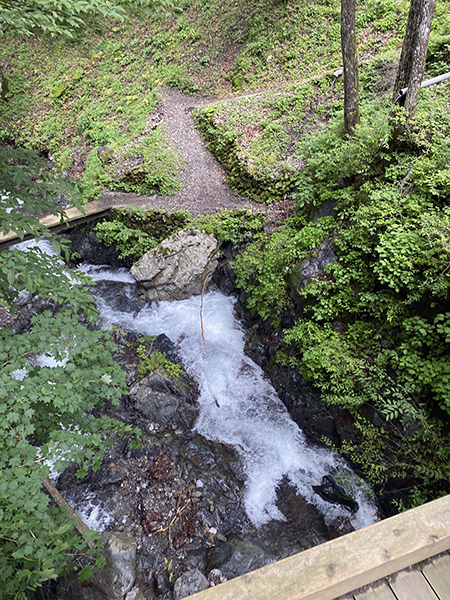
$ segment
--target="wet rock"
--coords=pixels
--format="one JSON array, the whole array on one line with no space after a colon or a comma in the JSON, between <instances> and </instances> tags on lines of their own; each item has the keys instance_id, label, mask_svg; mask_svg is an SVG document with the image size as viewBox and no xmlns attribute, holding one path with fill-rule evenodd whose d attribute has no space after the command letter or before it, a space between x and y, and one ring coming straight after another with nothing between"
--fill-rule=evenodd
<instances>
[{"instance_id":1,"label":"wet rock","mask_svg":"<svg viewBox=\"0 0 450 600\"><path fill-rule=\"evenodd\" d=\"M138 299L135 295L136 288L135 284L128 284L118 281L99 281L90 290L92 294L102 297L111 307L114 310L125 312L131 312L135 313L142 309L145 305L143 301Z\"/></svg>"},{"instance_id":2,"label":"wet rock","mask_svg":"<svg viewBox=\"0 0 450 600\"><path fill-rule=\"evenodd\" d=\"M314 491L322 497L326 501L334 504L338 504L348 509L353 514L357 512L359 508L358 503L350 497L343 487L338 484L330 475L324 476L320 486L313 486Z\"/></svg>"},{"instance_id":3,"label":"wet rock","mask_svg":"<svg viewBox=\"0 0 450 600\"><path fill-rule=\"evenodd\" d=\"M131 267L132 263L132 259L121 259L118 252L114 246L109 247L99 240L94 231L94 227L99 220L86 224L77 226L70 230L69 238L71 242L70 249L71 254L78 254L79 258L70 261L69 266L75 266L82 262L87 262L94 265L107 265L118 268L123 267Z\"/></svg>"},{"instance_id":4,"label":"wet rock","mask_svg":"<svg viewBox=\"0 0 450 600\"><path fill-rule=\"evenodd\" d=\"M100 535L104 542L102 553L106 560L106 565L102 570L97 570L91 578L90 583L99 589L107 597L112 599L121 598L132 589L135 578L136 556L136 544L130 533L126 532L106 532Z\"/></svg>"},{"instance_id":5,"label":"wet rock","mask_svg":"<svg viewBox=\"0 0 450 600\"><path fill-rule=\"evenodd\" d=\"M280 398L288 409L291 417L305 434L310 441L321 444L325 438L337 444L339 440L336 430L335 417L327 406L322 401L319 393L294 369L290 369L276 364L272 370L272 382Z\"/></svg>"},{"instance_id":6,"label":"wet rock","mask_svg":"<svg viewBox=\"0 0 450 600\"><path fill-rule=\"evenodd\" d=\"M258 531L260 541L259 543L276 555L278 559L282 558L328 541L328 532L323 516L317 508L308 502L300 495L295 487L284 477L277 488L277 507L285 517L284 521L271 521L261 527Z\"/></svg>"},{"instance_id":7,"label":"wet rock","mask_svg":"<svg viewBox=\"0 0 450 600\"><path fill-rule=\"evenodd\" d=\"M127 593L125 597L125 600L150 600L148 594L143 592L140 587L135 587Z\"/></svg>"},{"instance_id":8,"label":"wet rock","mask_svg":"<svg viewBox=\"0 0 450 600\"><path fill-rule=\"evenodd\" d=\"M209 584L212 588L213 587L228 580L223 576L222 572L218 569L212 569L209 574L208 577Z\"/></svg>"},{"instance_id":9,"label":"wet rock","mask_svg":"<svg viewBox=\"0 0 450 600\"><path fill-rule=\"evenodd\" d=\"M20 306L24 306L30 302L32 297L31 293L26 290L21 290L15 300L15 303Z\"/></svg>"},{"instance_id":10,"label":"wet rock","mask_svg":"<svg viewBox=\"0 0 450 600\"><path fill-rule=\"evenodd\" d=\"M297 309L302 312L303 311L305 299L301 297L300 292L310 283L314 280L321 279L325 279L325 267L330 263L336 261L336 256L334 252L334 241L331 239L327 239L309 256L298 264L293 270L290 276L289 281L290 295Z\"/></svg>"},{"instance_id":11,"label":"wet rock","mask_svg":"<svg viewBox=\"0 0 450 600\"><path fill-rule=\"evenodd\" d=\"M201 294L205 280L211 277L217 265L218 244L214 236L192 229L180 231L164 241L156 248L148 252L131 268L131 272L138 283L143 296L147 301L158 300L179 300L186 299L193 295Z\"/></svg>"},{"instance_id":12,"label":"wet rock","mask_svg":"<svg viewBox=\"0 0 450 600\"><path fill-rule=\"evenodd\" d=\"M234 578L272 563L279 559L276 555L268 552L263 548L247 538L239 536L235 536L224 544L212 552L208 565L209 570L220 569L221 573L228 579Z\"/></svg>"},{"instance_id":13,"label":"wet rock","mask_svg":"<svg viewBox=\"0 0 450 600\"><path fill-rule=\"evenodd\" d=\"M336 200L332 199L333 200L327 200L320 205L320 206L315 209L312 219L313 223L322 217L334 215L335 213Z\"/></svg>"},{"instance_id":14,"label":"wet rock","mask_svg":"<svg viewBox=\"0 0 450 600\"><path fill-rule=\"evenodd\" d=\"M174 600L180 600L208 588L209 584L207 579L198 569L194 569L185 573L176 580L174 587Z\"/></svg>"},{"instance_id":15,"label":"wet rock","mask_svg":"<svg viewBox=\"0 0 450 600\"><path fill-rule=\"evenodd\" d=\"M109 600L99 589L92 586L85 582L81 582L76 574L73 574L67 577L62 578L58 581L57 590L57 598L60 600Z\"/></svg>"},{"instance_id":16,"label":"wet rock","mask_svg":"<svg viewBox=\"0 0 450 600\"><path fill-rule=\"evenodd\" d=\"M197 410L190 403L190 398L185 387L180 379L170 378L163 368L158 368L155 372L147 376L130 390L130 398L136 410L145 418L153 422L165 425L174 425L177 427L191 427L197 415Z\"/></svg>"}]
</instances>

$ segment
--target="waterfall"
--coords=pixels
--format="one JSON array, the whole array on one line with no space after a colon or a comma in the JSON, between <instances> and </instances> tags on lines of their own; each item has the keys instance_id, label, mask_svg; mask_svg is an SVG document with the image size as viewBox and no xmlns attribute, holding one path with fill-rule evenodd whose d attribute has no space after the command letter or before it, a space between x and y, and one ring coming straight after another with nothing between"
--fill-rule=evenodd
<instances>
[{"instance_id":1,"label":"waterfall","mask_svg":"<svg viewBox=\"0 0 450 600\"><path fill-rule=\"evenodd\" d=\"M100 296L96 297L103 325L119 325L128 330L144 335L166 334L179 348L185 368L198 382L200 390L200 413L194 428L207 439L232 446L239 454L246 477L245 508L250 519L257 527L273 519L285 519L276 505L276 489L282 479L287 478L297 489L300 495L313 504L331 521L340 516L348 516L348 511L341 506L327 502L314 492L313 487L320 485L324 476L330 475L338 479L359 504L359 509L351 523L356 529L374 523L375 505L367 496L358 479L341 456L330 450L308 444L304 434L294 422L260 367L244 354L245 333L234 315L235 299L214 291L204 295L203 312L204 339L203 343L200 313L201 297L193 297L183 301L154 303L147 305L136 314L115 310ZM82 265L83 271L99 280L121 280L132 289L130 276L127 272Z\"/></svg>"},{"instance_id":2,"label":"waterfall","mask_svg":"<svg viewBox=\"0 0 450 600\"><path fill-rule=\"evenodd\" d=\"M235 299L214 291L205 294L202 311L204 335L203 341L200 312L201 297L193 297L183 301L146 304L139 312L123 312L114 308L94 288L94 293L100 313L99 323L104 327L117 325L142 335L157 335L164 333L178 346L184 366L189 374L196 379L200 389L199 414L195 429L207 439L232 446L239 455L246 478L245 489L245 510L254 525L259 526L272 520L283 520L284 516L276 506L277 488L283 479L287 479L307 501L313 504L324 514L326 522L349 516L348 510L340 505L328 502L314 491L314 487L321 485L323 477L329 475L336 479L357 502L360 508L351 520L355 529L367 526L375 521L376 508L357 477L343 458L331 450L309 444L304 434L294 422L260 367L244 354L245 332L234 314ZM122 282L127 295L131 298L135 295L135 282L128 270L83 264L78 268L96 281ZM41 250L53 254L53 249L47 241L40 241ZM28 242L20 245L20 249L29 246Z\"/></svg>"}]
</instances>

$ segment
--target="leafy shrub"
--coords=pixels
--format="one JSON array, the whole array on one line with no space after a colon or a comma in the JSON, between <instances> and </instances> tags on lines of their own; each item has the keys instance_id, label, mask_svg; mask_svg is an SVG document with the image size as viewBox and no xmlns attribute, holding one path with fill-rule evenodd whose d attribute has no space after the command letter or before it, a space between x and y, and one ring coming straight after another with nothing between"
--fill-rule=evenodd
<instances>
[{"instance_id":1,"label":"leafy shrub","mask_svg":"<svg viewBox=\"0 0 450 600\"><path fill-rule=\"evenodd\" d=\"M181 366L168 360L161 351L151 348L148 352L143 344L140 344L137 349L137 354L141 361L138 366L138 373L139 379L143 379L148 375L160 368L164 370L171 378L178 380L182 373L182 369Z\"/></svg>"},{"instance_id":2,"label":"leafy shrub","mask_svg":"<svg viewBox=\"0 0 450 600\"><path fill-rule=\"evenodd\" d=\"M121 258L131 257L137 259L156 246L158 242L146 233L136 229L131 229L121 222L117 221L105 221L96 225L95 231L99 239L108 246L114 245L120 253Z\"/></svg>"}]
</instances>

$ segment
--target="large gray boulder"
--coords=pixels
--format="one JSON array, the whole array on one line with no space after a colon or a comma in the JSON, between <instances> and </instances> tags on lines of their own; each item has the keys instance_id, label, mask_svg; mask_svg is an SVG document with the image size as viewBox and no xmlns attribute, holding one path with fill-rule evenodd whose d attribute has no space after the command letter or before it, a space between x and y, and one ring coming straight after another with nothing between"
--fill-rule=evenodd
<instances>
[{"instance_id":1,"label":"large gray boulder","mask_svg":"<svg viewBox=\"0 0 450 600\"><path fill-rule=\"evenodd\" d=\"M214 236L193 229L180 231L165 240L156 248L146 253L130 270L140 287L141 293L147 301L160 300L182 300L201 293L205 280L211 277L218 263L218 243Z\"/></svg>"},{"instance_id":2,"label":"large gray boulder","mask_svg":"<svg viewBox=\"0 0 450 600\"><path fill-rule=\"evenodd\" d=\"M126 532L105 532L100 535L104 542L104 545L101 552L106 560L106 564L104 568L100 570L96 570L90 580L90 584L96 587L107 597L111 599L122 599L124 595L132 589L135 579L136 557L136 542L130 533Z\"/></svg>"}]
</instances>

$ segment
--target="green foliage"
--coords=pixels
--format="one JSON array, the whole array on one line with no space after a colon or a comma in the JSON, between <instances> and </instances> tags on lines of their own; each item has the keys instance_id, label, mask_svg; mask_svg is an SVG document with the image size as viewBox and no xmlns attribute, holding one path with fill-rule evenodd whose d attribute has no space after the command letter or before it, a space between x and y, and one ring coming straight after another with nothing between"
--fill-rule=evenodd
<instances>
[{"instance_id":1,"label":"green foliage","mask_svg":"<svg viewBox=\"0 0 450 600\"><path fill-rule=\"evenodd\" d=\"M108 246L114 245L120 252L120 258L130 257L137 259L156 246L158 242L146 233L136 229L132 229L128 227L120 221L105 221L96 225L95 231L99 239Z\"/></svg>"},{"instance_id":2,"label":"green foliage","mask_svg":"<svg viewBox=\"0 0 450 600\"><path fill-rule=\"evenodd\" d=\"M322 392L325 403L347 408L358 431L358 444L343 443L342 450L356 462L379 492L392 486L392 481L409 491L402 500L405 507L447 493L450 456L448 451L450 363L448 359L450 288L449 262L450 236L448 180L449 96L446 87L423 90L416 115L406 133L402 149L391 152L389 123L386 110L377 101L363 102L363 122L352 139L343 137L341 116L331 120L327 127L297 145L298 155L306 164L297 177L295 215L275 232L256 237L235 263L238 282L249 294L248 305L277 326L284 311L294 305L299 318L294 326L284 331L284 347L277 357L282 363L297 369ZM315 279L302 277L302 261L308 256L310 262L324 241L333 246L334 258ZM334 202L334 215L307 224L299 215L306 215L325 201ZM385 425L374 427L374 415Z\"/></svg>"},{"instance_id":3,"label":"green foliage","mask_svg":"<svg viewBox=\"0 0 450 600\"><path fill-rule=\"evenodd\" d=\"M261 146L257 152L263 154L264 159L260 160L253 155L251 150L243 154L239 143L240 135L238 131L232 128L233 124L231 120L224 126L220 106L214 105L195 113L197 125L203 136L208 147L212 150L227 172L229 182L234 191L255 199L269 204L282 198L293 189L296 179L292 168L283 158L289 142L289 137L284 128L276 123L267 123L262 136ZM243 109L247 110L246 102L242 100L238 104L238 109L241 114ZM231 116L226 108L227 120Z\"/></svg>"},{"instance_id":4,"label":"green foliage","mask_svg":"<svg viewBox=\"0 0 450 600\"><path fill-rule=\"evenodd\" d=\"M35 2L28 0L23 1L19 0L12 3L8 2L0 4L0 24L12 28L19 33L29 35L38 29L53 36L58 35L73 36L73 31L85 25L86 17L93 14L100 14L104 17L124 18L124 9L117 3L101 0L77 1L66 3L61 0L42 0Z\"/></svg>"},{"instance_id":5,"label":"green foliage","mask_svg":"<svg viewBox=\"0 0 450 600\"><path fill-rule=\"evenodd\" d=\"M261 213L253 213L249 211L241 210L235 210L231 211L226 211L212 215L203 216L190 220L193 226L214 235L219 242L225 241L237 244L248 241L256 234L262 231L264 223L266 219L265 215Z\"/></svg>"},{"instance_id":6,"label":"green foliage","mask_svg":"<svg viewBox=\"0 0 450 600\"><path fill-rule=\"evenodd\" d=\"M76 0L69 3L62 0L16 0L12 2L1 2L0 7L0 23L3 27L10 28L21 34L30 35L36 30L40 30L52 36L61 36L73 37L75 31L85 26L87 17L98 16L105 18L124 20L126 14L126 6L130 3L133 7L137 5L146 11L159 10L171 10L175 8L177 3L172 0L135 0L131 2L117 2L105 0Z\"/></svg>"},{"instance_id":7,"label":"green foliage","mask_svg":"<svg viewBox=\"0 0 450 600\"><path fill-rule=\"evenodd\" d=\"M112 441L111 434L115 432L122 435L133 432L131 428L106 416L95 418L91 410L108 400L117 406L122 395L126 390L123 372L112 360L111 352L115 347L102 332L91 331L79 324L77 317L64 311L54 315L49 310L34 318L29 333L12 336L8 329L0 330L0 361L2 365L0 390L1 402L0 503L0 564L2 568L2 598L10 598L26 589L34 589L43 581L56 578L69 561L72 554L84 550L85 542L74 535L74 522L62 511L49 508L50 500L41 487L43 478L49 475L48 461L54 462L54 467L61 472L72 460L79 465L78 476L83 477L89 468L97 469L100 465L102 449ZM54 367L40 366L35 357L40 354L58 361Z\"/></svg>"},{"instance_id":8,"label":"green foliage","mask_svg":"<svg viewBox=\"0 0 450 600\"><path fill-rule=\"evenodd\" d=\"M172 212L153 210L145 211L139 207L129 209L116 209L113 214L113 220L102 222L96 225L95 232L100 240L109 246L114 245L121 254L121 258L130 257L137 260L148 251L157 246L160 242L186 226L188 222L188 215L182 211Z\"/></svg>"},{"instance_id":9,"label":"green foliage","mask_svg":"<svg viewBox=\"0 0 450 600\"><path fill-rule=\"evenodd\" d=\"M290 301L287 288L287 283L293 268L323 241L326 236L332 233L334 226L334 219L330 217L309 225L299 230L295 229L298 224L296 218L287 221L285 225L272 235L264 234L258 235L245 251L237 257L234 266L237 278L237 285L246 289L250 294L247 304L249 308L254 308L264 319L280 317L282 311L290 305Z\"/></svg>"},{"instance_id":10,"label":"green foliage","mask_svg":"<svg viewBox=\"0 0 450 600\"><path fill-rule=\"evenodd\" d=\"M126 389L124 374L111 357L116 347L105 333L92 330L79 322L79 312L83 311L90 320L95 319L96 313L86 285L92 281L80 273L72 273L57 260L31 248L26 252L13 249L0 252L0 285L2 304L14 312L17 293L25 289L50 303L53 308L33 317L30 328L24 333L13 335L9 329L0 329L0 422L0 566L2 574L1 598L26 598L26 590L34 590L44 581L55 579L72 564L71 559L74 555L87 552L85 540L76 536L73 519L61 510L50 507L50 499L42 489L42 481L50 472L49 461L61 472L70 461L78 464L78 477L83 477L89 468L97 469L100 465L103 450L116 436L135 433L132 428L104 414L100 417L94 416L94 409L108 403L117 406ZM9 192L1 198L0 231L6 233L11 229L21 237L32 231L39 236L49 234L32 216L47 210L56 214L60 212L54 203L58 181L42 162L31 152L2 153L4 162L0 162L0 188ZM89 552L100 566L101 560L96 551ZM75 192L74 186L65 185L64 189ZM22 205L16 197L24 199Z\"/></svg>"},{"instance_id":11,"label":"green foliage","mask_svg":"<svg viewBox=\"0 0 450 600\"><path fill-rule=\"evenodd\" d=\"M420 396L430 396L439 403L442 410L450 414L450 360L449 355L450 333L450 313L437 315L432 322L417 315L404 320L399 343L389 354L390 364L398 373L401 380L411 393Z\"/></svg>"},{"instance_id":12,"label":"green foliage","mask_svg":"<svg viewBox=\"0 0 450 600\"><path fill-rule=\"evenodd\" d=\"M196 228L216 236L219 241L226 241L238 244L249 240L255 234L262 230L265 219L264 214L242 210L226 211L212 215L205 215L195 218L183 211L170 212L166 211L151 210L145 211L139 208L114 210L113 222L105 221L96 225L95 231L99 239L107 245L115 245L120 252L122 257L140 258L144 253L155 247L162 241L183 228Z\"/></svg>"},{"instance_id":13,"label":"green foliage","mask_svg":"<svg viewBox=\"0 0 450 600\"><path fill-rule=\"evenodd\" d=\"M182 369L180 365L170 362L159 350L155 350L151 347L149 352L143 344L140 344L137 349L137 354L141 361L138 366L138 375L140 380L159 369L163 370L173 379L178 380L182 373Z\"/></svg>"}]
</instances>

